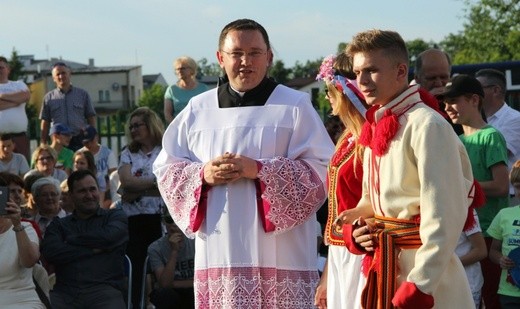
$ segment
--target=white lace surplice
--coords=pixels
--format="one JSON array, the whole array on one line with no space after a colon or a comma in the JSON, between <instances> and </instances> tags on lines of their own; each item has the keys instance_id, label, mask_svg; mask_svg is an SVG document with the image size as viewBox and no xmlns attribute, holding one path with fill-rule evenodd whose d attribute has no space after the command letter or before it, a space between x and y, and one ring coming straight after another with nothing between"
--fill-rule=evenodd
<instances>
[{"instance_id":1,"label":"white lace surplice","mask_svg":"<svg viewBox=\"0 0 520 309\"><path fill-rule=\"evenodd\" d=\"M307 95L279 85L264 106L229 108L218 108L216 89L194 98L169 127L164 136L163 149L154 165L161 192L175 221L186 234L196 238L195 287L197 308L311 308L318 277L316 266L315 212L327 196L324 187L327 163L333 151L333 146ZM204 163L226 152L237 153L257 160L263 164L257 184L252 180L240 180L231 184L212 187L207 193L207 204L201 196L202 181L201 174ZM257 189L262 189L261 199L257 199Z\"/></svg>"}]
</instances>

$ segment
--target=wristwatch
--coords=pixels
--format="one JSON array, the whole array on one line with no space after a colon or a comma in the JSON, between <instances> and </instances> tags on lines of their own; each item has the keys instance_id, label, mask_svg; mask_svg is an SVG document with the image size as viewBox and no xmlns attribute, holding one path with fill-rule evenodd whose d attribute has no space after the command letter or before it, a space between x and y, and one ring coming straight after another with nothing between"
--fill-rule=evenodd
<instances>
[{"instance_id":1,"label":"wristwatch","mask_svg":"<svg viewBox=\"0 0 520 309\"><path fill-rule=\"evenodd\" d=\"M23 231L26 227L27 226L21 225L17 227L13 227L12 230L15 232L19 232Z\"/></svg>"}]
</instances>

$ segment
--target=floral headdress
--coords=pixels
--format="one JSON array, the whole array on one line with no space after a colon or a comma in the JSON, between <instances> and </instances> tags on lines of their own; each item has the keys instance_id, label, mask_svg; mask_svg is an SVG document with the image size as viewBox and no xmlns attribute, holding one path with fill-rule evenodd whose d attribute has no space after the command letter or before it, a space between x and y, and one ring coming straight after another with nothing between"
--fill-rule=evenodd
<instances>
[{"instance_id":1,"label":"floral headdress","mask_svg":"<svg viewBox=\"0 0 520 309\"><path fill-rule=\"evenodd\" d=\"M336 73L333 66L336 59L335 55L332 54L326 57L325 57L320 66L319 72L316 77L316 80L322 80L326 82L332 84L347 97L360 113L364 118L366 118L365 114L367 110L362 102L365 102L364 97L361 93L357 87L357 84L355 80L350 80L347 78Z\"/></svg>"},{"instance_id":2,"label":"floral headdress","mask_svg":"<svg viewBox=\"0 0 520 309\"><path fill-rule=\"evenodd\" d=\"M322 80L330 83L334 79L335 71L333 67L336 57L334 54L332 54L326 57L325 57L320 66L318 75L316 76L316 80Z\"/></svg>"}]
</instances>

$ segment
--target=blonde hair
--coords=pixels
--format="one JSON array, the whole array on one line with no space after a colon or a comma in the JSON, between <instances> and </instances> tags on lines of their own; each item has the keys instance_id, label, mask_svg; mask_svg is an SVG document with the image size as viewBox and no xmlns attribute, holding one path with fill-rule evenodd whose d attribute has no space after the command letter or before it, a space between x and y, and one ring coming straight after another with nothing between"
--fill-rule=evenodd
<instances>
[{"instance_id":1,"label":"blonde hair","mask_svg":"<svg viewBox=\"0 0 520 309\"><path fill-rule=\"evenodd\" d=\"M68 193L69 190L68 189L67 179L63 180L60 184L61 192L64 193Z\"/></svg>"},{"instance_id":2,"label":"blonde hair","mask_svg":"<svg viewBox=\"0 0 520 309\"><path fill-rule=\"evenodd\" d=\"M56 161L57 159L57 154L55 150L49 145L45 144L42 144L35 149L32 154L32 163L33 161L35 165L36 164L38 157L42 151L44 151L48 152L51 157L52 155L53 160Z\"/></svg>"},{"instance_id":3,"label":"blonde hair","mask_svg":"<svg viewBox=\"0 0 520 309\"><path fill-rule=\"evenodd\" d=\"M510 174L510 180L511 184L520 183L520 160L517 160L512 166L512 168Z\"/></svg>"},{"instance_id":4,"label":"blonde hair","mask_svg":"<svg viewBox=\"0 0 520 309\"><path fill-rule=\"evenodd\" d=\"M403 63L409 66L408 51L406 45L400 34L394 31L373 29L367 31L361 32L355 35L352 41L348 45L346 49L347 53L352 56L357 53L362 53L380 50L384 50L386 55L390 57L398 63Z\"/></svg>"},{"instance_id":5,"label":"blonde hair","mask_svg":"<svg viewBox=\"0 0 520 309\"><path fill-rule=\"evenodd\" d=\"M175 71L176 70L176 66L179 64L183 65L184 64L188 66L192 71L192 78L195 79L197 74L198 68L198 66L196 62L193 58L186 56L181 56L174 60L173 64L174 70Z\"/></svg>"},{"instance_id":6,"label":"blonde hair","mask_svg":"<svg viewBox=\"0 0 520 309\"><path fill-rule=\"evenodd\" d=\"M340 142L349 132L356 138L355 159L354 164L356 164L359 158L363 158L364 147L358 143L358 139L361 133L362 127L365 121L364 117L346 95L335 87L335 81L326 85L330 95L338 102L337 116L339 117L346 129L339 139ZM345 53L339 53L336 58L333 65L334 71L339 73L347 78L355 76L353 73L352 64L352 57ZM367 107L364 101L363 104Z\"/></svg>"}]
</instances>

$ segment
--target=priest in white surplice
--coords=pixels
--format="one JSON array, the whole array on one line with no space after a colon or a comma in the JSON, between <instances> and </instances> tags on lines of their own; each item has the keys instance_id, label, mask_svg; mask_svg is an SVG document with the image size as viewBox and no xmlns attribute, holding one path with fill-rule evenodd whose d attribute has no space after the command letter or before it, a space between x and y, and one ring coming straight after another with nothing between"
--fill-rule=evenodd
<instances>
[{"instance_id":1,"label":"priest in white surplice","mask_svg":"<svg viewBox=\"0 0 520 309\"><path fill-rule=\"evenodd\" d=\"M163 149L154 164L154 170L161 193L175 222L186 234L196 239L195 275L194 279L196 308L313 308L314 291L317 284L315 214L326 198L325 178L327 164L334 147L307 94L280 85L265 77L273 56L265 29L255 21L242 19L226 25L220 36L217 57L229 80L218 87L193 98L188 105L172 122L164 135Z\"/></svg>"}]
</instances>

